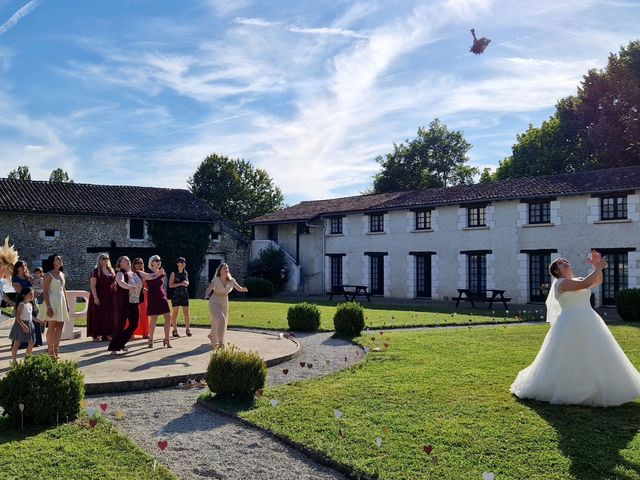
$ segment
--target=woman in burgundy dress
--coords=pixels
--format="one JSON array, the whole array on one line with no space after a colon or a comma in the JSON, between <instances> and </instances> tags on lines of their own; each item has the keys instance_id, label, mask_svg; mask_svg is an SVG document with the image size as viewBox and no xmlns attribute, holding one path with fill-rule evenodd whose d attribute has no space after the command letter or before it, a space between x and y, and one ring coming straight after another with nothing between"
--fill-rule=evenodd
<instances>
[{"instance_id":1,"label":"woman in burgundy dress","mask_svg":"<svg viewBox=\"0 0 640 480\"><path fill-rule=\"evenodd\" d=\"M87 336L92 337L94 342L103 341L107 341L117 332L116 307L115 272L111 265L108 254L100 254L97 264L90 276L90 293L87 315Z\"/></svg>"},{"instance_id":2,"label":"woman in burgundy dress","mask_svg":"<svg viewBox=\"0 0 640 480\"><path fill-rule=\"evenodd\" d=\"M148 265L149 269L157 275L153 280L147 281L148 294L147 297L147 313L150 320L148 347L153 348L153 340L157 319L159 315L164 315L164 334L163 345L168 348L172 348L170 341L170 309L165 290L163 287L163 282L166 275L164 271L161 267L161 259L157 254L149 258Z\"/></svg>"},{"instance_id":3,"label":"woman in burgundy dress","mask_svg":"<svg viewBox=\"0 0 640 480\"><path fill-rule=\"evenodd\" d=\"M147 314L147 289L146 284L143 283L143 290L140 295L139 312L139 319L138 328L134 331L134 336L140 336L144 339L149 339L149 322ZM144 262L142 258L135 258L133 261L132 271L138 273L136 272L144 271Z\"/></svg>"}]
</instances>

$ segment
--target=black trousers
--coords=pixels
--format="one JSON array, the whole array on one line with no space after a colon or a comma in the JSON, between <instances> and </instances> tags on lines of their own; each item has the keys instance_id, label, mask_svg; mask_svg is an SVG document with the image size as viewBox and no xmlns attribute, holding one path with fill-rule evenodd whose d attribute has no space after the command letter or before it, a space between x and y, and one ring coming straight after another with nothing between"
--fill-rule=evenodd
<instances>
[{"instance_id":1,"label":"black trousers","mask_svg":"<svg viewBox=\"0 0 640 480\"><path fill-rule=\"evenodd\" d=\"M118 351L122 350L131 337L138 325L139 321L139 303L129 303L118 309L118 331L109 344L108 349L110 351Z\"/></svg>"}]
</instances>

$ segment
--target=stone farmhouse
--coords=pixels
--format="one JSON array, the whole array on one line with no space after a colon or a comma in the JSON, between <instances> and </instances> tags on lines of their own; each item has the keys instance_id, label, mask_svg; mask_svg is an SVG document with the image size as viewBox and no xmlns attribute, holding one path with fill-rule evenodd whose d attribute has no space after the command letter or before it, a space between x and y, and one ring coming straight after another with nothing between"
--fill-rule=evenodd
<instances>
[{"instance_id":1,"label":"stone farmhouse","mask_svg":"<svg viewBox=\"0 0 640 480\"><path fill-rule=\"evenodd\" d=\"M58 253L63 257L69 288L87 290L89 276L100 252L109 252L113 265L120 255L147 259L156 252L147 231L148 222L156 220L186 223L195 222L212 224L212 231L209 248L202 265L187 265L191 277L199 271L198 296L203 292L221 261L229 263L233 274L242 280L245 276L248 257L248 240L236 227L208 205L187 190L131 186L105 185L0 179L0 237L9 237L32 270L52 253ZM167 274L175 267L174 260L182 254L176 250L174 258L163 259Z\"/></svg>"},{"instance_id":2,"label":"stone farmhouse","mask_svg":"<svg viewBox=\"0 0 640 480\"><path fill-rule=\"evenodd\" d=\"M551 282L546 268L553 259L562 256L570 260L577 275L587 274L586 256L593 247L606 254L610 264L605 273L604 284L595 291L598 304L614 305L617 290L640 286L640 166L629 167L480 184L302 202L289 208L253 219L249 222L253 227L252 258L268 244L276 243L287 252L293 275L288 289L320 294L329 291L336 285L365 285L372 294L386 297L448 299L455 297L459 288L479 292L501 288L516 303L542 302L545 298L540 286Z\"/></svg>"}]
</instances>

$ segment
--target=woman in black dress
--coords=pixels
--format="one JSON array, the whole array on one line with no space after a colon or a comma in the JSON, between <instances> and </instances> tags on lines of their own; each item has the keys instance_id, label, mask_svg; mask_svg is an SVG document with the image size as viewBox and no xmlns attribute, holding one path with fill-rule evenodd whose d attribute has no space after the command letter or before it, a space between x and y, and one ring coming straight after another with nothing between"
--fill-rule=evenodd
<instances>
[{"instance_id":1,"label":"woman in black dress","mask_svg":"<svg viewBox=\"0 0 640 480\"><path fill-rule=\"evenodd\" d=\"M186 329L185 332L188 337L192 336L190 329L189 304L188 285L189 287L188 273L185 269L186 261L184 257L178 257L176 261L177 267L177 272L172 272L169 281L169 286L172 290L172 308L171 323L173 331L172 337L178 337L180 336L177 330L177 319L180 307L182 307L183 316Z\"/></svg>"}]
</instances>

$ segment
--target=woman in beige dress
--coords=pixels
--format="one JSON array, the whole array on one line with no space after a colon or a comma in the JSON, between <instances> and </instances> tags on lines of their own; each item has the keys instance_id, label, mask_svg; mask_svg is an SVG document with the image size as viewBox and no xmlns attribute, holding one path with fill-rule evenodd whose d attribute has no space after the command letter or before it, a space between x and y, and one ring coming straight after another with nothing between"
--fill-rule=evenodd
<instances>
[{"instance_id":1,"label":"woman in beige dress","mask_svg":"<svg viewBox=\"0 0 640 480\"><path fill-rule=\"evenodd\" d=\"M59 346L64 323L69 320L69 307L66 300L65 277L63 271L63 261L59 254L53 254L46 259L43 263L43 270L47 272L44 281L44 299L46 306L46 315L41 319L48 322L48 327L46 334L48 350L48 354L57 359L59 355Z\"/></svg>"},{"instance_id":2,"label":"woman in beige dress","mask_svg":"<svg viewBox=\"0 0 640 480\"><path fill-rule=\"evenodd\" d=\"M215 274L205 294L205 298L209 298L209 307L211 323L211 331L208 336L210 339L213 347L224 347L224 337L228 322L228 295L234 288L240 292L248 292L248 288L240 286L230 274L229 267L226 263L221 263L216 270Z\"/></svg>"}]
</instances>

